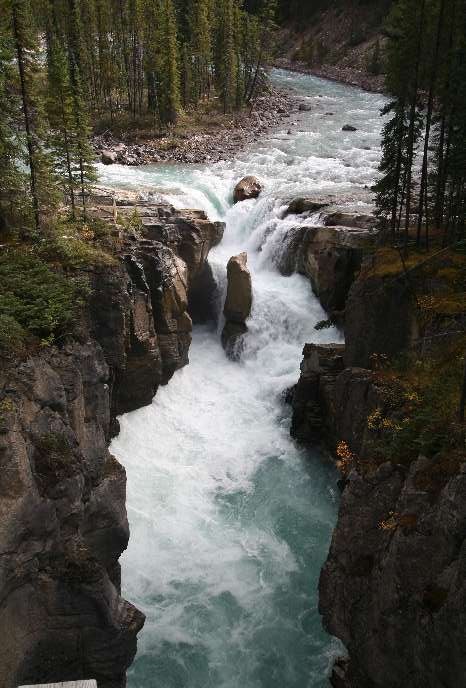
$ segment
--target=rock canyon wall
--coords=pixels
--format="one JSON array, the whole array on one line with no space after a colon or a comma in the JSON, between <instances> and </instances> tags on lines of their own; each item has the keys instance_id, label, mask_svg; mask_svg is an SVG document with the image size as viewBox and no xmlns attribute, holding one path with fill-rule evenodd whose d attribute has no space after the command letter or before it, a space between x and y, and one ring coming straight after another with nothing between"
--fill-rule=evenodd
<instances>
[{"instance_id":1,"label":"rock canyon wall","mask_svg":"<svg viewBox=\"0 0 466 688\"><path fill-rule=\"evenodd\" d=\"M127 545L129 535L125 501L126 471L108 451L109 440L118 431L117 415L150 403L159 385L167 383L176 370L187 363L192 324L188 305L206 274L208 251L222 238L223 224L209 222L201 211L176 211L169 206L140 202L130 194L118 201L104 194L92 198L90 212L110 223L118 251L114 265L91 268L87 272L92 294L75 331L60 347L45 347L25 360L5 362L0 372L0 461L2 466L0 552L2 563L0 577L0 686L10 688L23 684L96 678L100 688L122 688L126 683L126 670L136 653L136 637L144 622L144 615L120 596L120 555Z\"/></svg>"},{"instance_id":2,"label":"rock canyon wall","mask_svg":"<svg viewBox=\"0 0 466 688\"><path fill-rule=\"evenodd\" d=\"M429 345L441 331L443 347L451 330L453 335L464 333L464 315L432 320L427 326L419 306L426 280L419 280L415 269L403 274L382 274L379 267L372 268L370 255L350 288L345 304L346 345L305 346L300 380L292 395L293 413L292 433L299 442L324 445L338 460L341 471L341 506L329 553L320 578L320 610L325 628L344 642L349 656L336 662L330 683L336 688L417 688L421 686L455 688L466 674L466 661L462 634L466 621L466 544L466 455L453 449L448 455L419 455L411 461L377 452L375 427L378 417L393 425L403 421L393 415L393 400L384 375L377 372L377 361L384 361ZM431 294L442 294L446 283L438 276L452 267L448 258L440 257L444 264L427 283ZM327 261L336 256L329 244Z\"/></svg>"}]
</instances>

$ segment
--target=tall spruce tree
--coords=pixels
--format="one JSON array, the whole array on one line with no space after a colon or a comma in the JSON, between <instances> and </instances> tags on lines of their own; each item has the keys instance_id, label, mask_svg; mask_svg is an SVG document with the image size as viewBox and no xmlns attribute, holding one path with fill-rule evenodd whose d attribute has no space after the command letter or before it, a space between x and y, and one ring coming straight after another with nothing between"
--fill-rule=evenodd
<instances>
[{"instance_id":1,"label":"tall spruce tree","mask_svg":"<svg viewBox=\"0 0 466 688\"><path fill-rule=\"evenodd\" d=\"M26 161L29 173L29 182L34 226L38 231L41 227L41 210L55 202L55 186L51 172L50 157L45 146L46 134L46 126L41 91L41 66L39 54L38 35L30 5L28 0L3 0L2 11L9 21L16 61L21 102L22 121L26 151L27 151Z\"/></svg>"},{"instance_id":2,"label":"tall spruce tree","mask_svg":"<svg viewBox=\"0 0 466 688\"><path fill-rule=\"evenodd\" d=\"M172 124L176 123L181 107L179 60L179 50L177 32L177 22L173 0L160 0L160 28L163 48L159 54L159 108L162 122Z\"/></svg>"},{"instance_id":3,"label":"tall spruce tree","mask_svg":"<svg viewBox=\"0 0 466 688\"><path fill-rule=\"evenodd\" d=\"M27 179L19 164L22 157L22 146L21 123L22 119L21 102L17 95L17 76L14 64L14 57L15 53L11 30L5 14L1 14L0 19L0 230L8 228L13 224L21 222L23 208L26 195L25 191Z\"/></svg>"},{"instance_id":4,"label":"tall spruce tree","mask_svg":"<svg viewBox=\"0 0 466 688\"><path fill-rule=\"evenodd\" d=\"M75 176L73 172L74 154L74 141L75 131L74 104L69 72L69 63L62 42L58 38L54 30L53 21L53 13L51 12L47 34L48 91L47 104L47 111L51 131L49 139L49 144L53 155L55 171L62 183L65 193L71 202L72 216L76 217L76 204L75 199L76 185Z\"/></svg>"},{"instance_id":5,"label":"tall spruce tree","mask_svg":"<svg viewBox=\"0 0 466 688\"><path fill-rule=\"evenodd\" d=\"M217 18L218 36L216 50L216 63L215 67L218 92L223 106L224 113L231 111L236 103L237 79L237 62L235 48L235 33L234 0L222 0L218 3Z\"/></svg>"}]
</instances>

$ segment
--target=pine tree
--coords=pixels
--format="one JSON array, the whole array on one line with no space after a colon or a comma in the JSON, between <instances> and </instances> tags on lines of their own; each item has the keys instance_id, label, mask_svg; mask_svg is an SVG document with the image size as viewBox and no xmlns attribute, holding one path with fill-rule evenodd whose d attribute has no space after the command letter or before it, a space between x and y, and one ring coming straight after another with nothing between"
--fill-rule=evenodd
<instances>
[{"instance_id":1,"label":"pine tree","mask_svg":"<svg viewBox=\"0 0 466 688\"><path fill-rule=\"evenodd\" d=\"M82 61L82 29L76 0L69 0L69 16L67 50L68 54L69 86L71 97L73 123L71 137L71 168L74 184L78 187L84 216L86 215L86 196L92 183L97 179L94 167L94 155L90 140L90 131L89 117L86 105L86 90L83 86L80 68Z\"/></svg>"},{"instance_id":2,"label":"pine tree","mask_svg":"<svg viewBox=\"0 0 466 688\"><path fill-rule=\"evenodd\" d=\"M47 110L51 131L49 144L53 153L55 172L62 181L66 194L70 199L73 218L76 213L75 195L76 185L73 171L74 145L74 105L69 73L69 66L66 54L60 42L50 29L47 36L48 86Z\"/></svg>"},{"instance_id":3,"label":"pine tree","mask_svg":"<svg viewBox=\"0 0 466 688\"><path fill-rule=\"evenodd\" d=\"M422 58L422 39L420 35L425 19L425 0L419 5L417 0L399 0L392 10L388 25L390 39L387 50L387 73L386 82L388 90L394 97L393 101L382 110L382 115L391 114L392 120L383 128L382 145L382 158L379 170L382 175L375 187L378 215L389 221L392 232L399 231L403 215L406 244L411 216L411 210L413 187L413 164L421 130L422 119L418 99Z\"/></svg>"},{"instance_id":4,"label":"pine tree","mask_svg":"<svg viewBox=\"0 0 466 688\"><path fill-rule=\"evenodd\" d=\"M161 120L166 123L176 123L181 107L179 63L179 54L177 36L177 26L173 0L161 0L160 22L163 39L163 51L160 57L159 77L160 81L160 99Z\"/></svg>"},{"instance_id":5,"label":"pine tree","mask_svg":"<svg viewBox=\"0 0 466 688\"><path fill-rule=\"evenodd\" d=\"M21 218L21 209L24 204L26 185L27 181L26 176L18 164L22 156L22 139L20 125L22 117L20 101L17 96L17 81L14 64L14 46L10 29L6 21L6 13L0 16L0 230L8 227L11 222L19 222Z\"/></svg>"},{"instance_id":6,"label":"pine tree","mask_svg":"<svg viewBox=\"0 0 466 688\"><path fill-rule=\"evenodd\" d=\"M16 58L22 107L22 121L24 128L25 139L34 225L37 231L41 228L41 208L52 204L55 200L55 187L50 168L50 159L45 147L45 121L42 101L39 93L40 67L37 32L28 0L5 0L3 9L5 16L9 17Z\"/></svg>"},{"instance_id":7,"label":"pine tree","mask_svg":"<svg viewBox=\"0 0 466 688\"><path fill-rule=\"evenodd\" d=\"M438 71L444 24L446 4L446 0L440 0L437 9L437 3L434 3L434 10L436 27L435 34L435 46L432 57L430 68L428 97L424 138L424 144L418 208L417 243L419 246L421 239L421 233L423 220L425 216L425 241L427 249L429 242L428 192L429 147L434 109L434 101L438 75Z\"/></svg>"},{"instance_id":8,"label":"pine tree","mask_svg":"<svg viewBox=\"0 0 466 688\"><path fill-rule=\"evenodd\" d=\"M231 111L235 105L236 97L237 63L235 51L234 16L234 0L221 0L218 4L218 13L217 17L218 37L216 51L216 66L215 64L217 86L223 107L224 113Z\"/></svg>"},{"instance_id":9,"label":"pine tree","mask_svg":"<svg viewBox=\"0 0 466 688\"><path fill-rule=\"evenodd\" d=\"M210 10L208 0L192 0L190 5L189 22L190 45L193 58L193 71L194 101L198 102L204 95L208 94L210 86L210 66L212 58L212 50L210 30Z\"/></svg>"}]
</instances>

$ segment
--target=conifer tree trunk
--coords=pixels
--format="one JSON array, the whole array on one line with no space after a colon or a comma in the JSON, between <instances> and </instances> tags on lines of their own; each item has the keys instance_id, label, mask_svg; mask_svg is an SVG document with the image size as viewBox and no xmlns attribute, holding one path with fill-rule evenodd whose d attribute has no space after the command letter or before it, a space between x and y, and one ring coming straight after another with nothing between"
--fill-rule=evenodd
<instances>
[{"instance_id":1,"label":"conifer tree trunk","mask_svg":"<svg viewBox=\"0 0 466 688\"><path fill-rule=\"evenodd\" d=\"M13 0L12 7L13 31L16 49L18 68L20 79L21 98L22 100L24 121L28 154L28 160L30 171L30 187L33 206L35 228L39 231L41 226L37 185L37 172L35 160L35 148L33 134L28 88L25 69L25 60L23 44L23 32L27 28L21 25L21 18L18 9L18 4L17 0Z\"/></svg>"},{"instance_id":2,"label":"conifer tree trunk","mask_svg":"<svg viewBox=\"0 0 466 688\"><path fill-rule=\"evenodd\" d=\"M441 41L443 30L443 25L445 6L445 0L441 0L437 25L436 44L432 62L426 119L425 135L419 200L417 234L417 245L420 245L424 207L425 201L425 212L426 220L425 224L426 238L426 248L428 248L428 238L429 230L427 213L428 213L427 189L429 144L432 121L435 90L437 79L438 65Z\"/></svg>"},{"instance_id":3,"label":"conifer tree trunk","mask_svg":"<svg viewBox=\"0 0 466 688\"><path fill-rule=\"evenodd\" d=\"M416 60L409 121L409 127L407 151L407 174L406 197L405 220L405 246L407 246L409 234L409 229L411 212L412 190L412 172L414 155L415 133L417 105L419 82L419 74L421 63L421 56L423 41L423 35L425 16L425 10L426 0L422 0L420 11L419 26L417 27L418 33L418 39L416 51Z\"/></svg>"}]
</instances>

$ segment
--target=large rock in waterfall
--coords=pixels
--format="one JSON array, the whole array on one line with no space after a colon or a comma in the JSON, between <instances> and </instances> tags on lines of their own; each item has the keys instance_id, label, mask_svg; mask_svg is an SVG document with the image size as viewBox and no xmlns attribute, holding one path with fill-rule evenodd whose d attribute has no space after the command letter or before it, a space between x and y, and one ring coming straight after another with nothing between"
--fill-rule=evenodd
<instances>
[{"instance_id":1,"label":"large rock in waterfall","mask_svg":"<svg viewBox=\"0 0 466 688\"><path fill-rule=\"evenodd\" d=\"M253 176L247 176L238 182L234 190L234 194L233 195L235 203L250 199L258 198L263 188L259 180Z\"/></svg>"},{"instance_id":2,"label":"large rock in waterfall","mask_svg":"<svg viewBox=\"0 0 466 688\"><path fill-rule=\"evenodd\" d=\"M250 315L252 306L252 282L250 272L247 266L247 253L242 253L237 256L232 257L229 262L227 268L228 285L227 290L227 295L224 308L224 313L226 321L222 334L222 342L223 346L230 358L237 359L240 353L238 345L240 339L247 331L246 321Z\"/></svg>"},{"instance_id":3,"label":"large rock in waterfall","mask_svg":"<svg viewBox=\"0 0 466 688\"><path fill-rule=\"evenodd\" d=\"M226 301L224 308L224 313L226 320L238 323L244 323L250 315L252 304L252 284L250 272L247 266L247 253L242 253L237 256L232 257L229 262L227 268L228 285Z\"/></svg>"}]
</instances>

